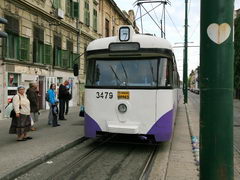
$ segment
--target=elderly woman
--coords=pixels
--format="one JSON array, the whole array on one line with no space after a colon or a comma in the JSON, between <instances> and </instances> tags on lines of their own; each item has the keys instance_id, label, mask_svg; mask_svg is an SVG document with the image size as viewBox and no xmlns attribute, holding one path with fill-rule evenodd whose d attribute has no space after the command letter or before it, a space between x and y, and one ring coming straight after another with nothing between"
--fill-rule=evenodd
<instances>
[{"instance_id":1,"label":"elderly woman","mask_svg":"<svg viewBox=\"0 0 240 180\"><path fill-rule=\"evenodd\" d=\"M17 134L17 141L25 141L29 139L32 139L32 137L27 136L27 132L29 132L31 127L30 110L30 103L25 93L25 89L23 86L19 86L17 90L18 91L16 95L13 98L13 107L15 111L16 115L12 117L12 123L9 132L11 134Z\"/></svg>"}]
</instances>

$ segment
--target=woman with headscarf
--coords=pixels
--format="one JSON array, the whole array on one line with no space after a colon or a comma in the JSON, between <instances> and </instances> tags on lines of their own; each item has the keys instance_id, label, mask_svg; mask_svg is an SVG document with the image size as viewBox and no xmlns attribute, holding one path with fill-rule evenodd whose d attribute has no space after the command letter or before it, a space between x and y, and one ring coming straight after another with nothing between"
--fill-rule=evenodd
<instances>
[{"instance_id":1,"label":"woman with headscarf","mask_svg":"<svg viewBox=\"0 0 240 180\"><path fill-rule=\"evenodd\" d=\"M30 103L25 93L25 89L23 86L19 86L17 89L17 93L13 98L13 107L15 112L12 118L12 123L9 132L11 134L17 134L17 141L25 141L33 138L28 136L27 137L27 132L29 132L31 128L30 109Z\"/></svg>"}]
</instances>

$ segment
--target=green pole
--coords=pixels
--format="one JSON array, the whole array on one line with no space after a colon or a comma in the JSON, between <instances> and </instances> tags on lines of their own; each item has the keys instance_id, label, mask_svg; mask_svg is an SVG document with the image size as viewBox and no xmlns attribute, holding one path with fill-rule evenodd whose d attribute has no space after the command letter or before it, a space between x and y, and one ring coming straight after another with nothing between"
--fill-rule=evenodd
<instances>
[{"instance_id":1,"label":"green pole","mask_svg":"<svg viewBox=\"0 0 240 180\"><path fill-rule=\"evenodd\" d=\"M201 0L201 35L200 58L200 137L200 180L233 180L233 8L234 0Z\"/></svg>"},{"instance_id":2,"label":"green pole","mask_svg":"<svg viewBox=\"0 0 240 180\"><path fill-rule=\"evenodd\" d=\"M188 56L188 0L185 0L185 32L184 49L184 55L183 72L183 84L184 102L185 104L188 103L188 66L187 62Z\"/></svg>"}]
</instances>

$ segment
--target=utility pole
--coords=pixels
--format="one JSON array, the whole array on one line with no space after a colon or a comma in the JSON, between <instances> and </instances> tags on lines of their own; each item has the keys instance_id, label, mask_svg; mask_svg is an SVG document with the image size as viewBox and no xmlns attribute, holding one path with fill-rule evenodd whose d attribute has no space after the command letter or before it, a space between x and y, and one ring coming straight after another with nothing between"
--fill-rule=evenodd
<instances>
[{"instance_id":1,"label":"utility pole","mask_svg":"<svg viewBox=\"0 0 240 180\"><path fill-rule=\"evenodd\" d=\"M187 63L188 59L188 0L185 0L185 32L184 49L184 53L183 70L183 88L184 100L184 104L188 103L188 61Z\"/></svg>"},{"instance_id":2,"label":"utility pole","mask_svg":"<svg viewBox=\"0 0 240 180\"><path fill-rule=\"evenodd\" d=\"M233 14L234 0L201 0L201 36L200 59L200 180L233 180L233 102L233 64L234 60L233 53Z\"/></svg>"}]
</instances>

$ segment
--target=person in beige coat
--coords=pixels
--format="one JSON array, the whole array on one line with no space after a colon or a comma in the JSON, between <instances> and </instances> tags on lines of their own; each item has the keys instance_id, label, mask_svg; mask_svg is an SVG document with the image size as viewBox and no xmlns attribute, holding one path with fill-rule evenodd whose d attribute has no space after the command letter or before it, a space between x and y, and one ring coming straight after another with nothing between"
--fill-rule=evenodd
<instances>
[{"instance_id":1,"label":"person in beige coat","mask_svg":"<svg viewBox=\"0 0 240 180\"><path fill-rule=\"evenodd\" d=\"M13 108L15 112L15 113L12 118L12 121L9 132L11 134L17 134L17 141L25 141L33 138L28 136L27 137L27 132L29 132L31 127L30 110L30 103L25 93L25 89L23 86L19 86L17 90L17 94L13 97Z\"/></svg>"}]
</instances>

